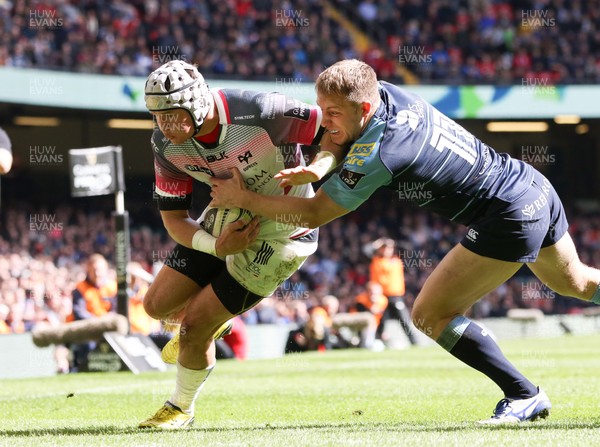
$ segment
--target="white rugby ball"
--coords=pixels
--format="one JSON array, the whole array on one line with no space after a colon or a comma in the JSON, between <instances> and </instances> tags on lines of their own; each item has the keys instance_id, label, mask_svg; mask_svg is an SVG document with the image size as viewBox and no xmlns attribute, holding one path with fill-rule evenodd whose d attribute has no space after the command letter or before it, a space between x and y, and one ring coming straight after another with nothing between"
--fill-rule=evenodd
<instances>
[{"instance_id":1,"label":"white rugby ball","mask_svg":"<svg viewBox=\"0 0 600 447\"><path fill-rule=\"evenodd\" d=\"M237 221L243 219L246 224L253 218L252 214L247 210L239 208L233 208L229 209L225 208L209 207L203 212L201 224L208 233L215 237L219 237L225 227L229 224Z\"/></svg>"}]
</instances>

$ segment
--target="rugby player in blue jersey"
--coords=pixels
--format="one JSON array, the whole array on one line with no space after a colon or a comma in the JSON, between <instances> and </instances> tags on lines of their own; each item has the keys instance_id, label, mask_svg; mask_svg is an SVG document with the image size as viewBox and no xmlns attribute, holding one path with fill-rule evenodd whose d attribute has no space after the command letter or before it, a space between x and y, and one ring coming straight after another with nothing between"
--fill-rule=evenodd
<instances>
[{"instance_id":1,"label":"rugby player in blue jersey","mask_svg":"<svg viewBox=\"0 0 600 447\"><path fill-rule=\"evenodd\" d=\"M493 339L479 326L463 315L473 304L513 276L525 263L544 284L561 294L600 304L600 271L585 265L580 261L571 237L562 204L550 182L530 165L495 151L416 95L385 82L378 82L371 66L356 60L345 60L335 64L320 74L316 82L317 102L323 112L322 124L340 151L330 157L334 166L334 157L343 162L342 169L330 177L312 198L261 196L246 189L237 171L232 169L232 180L215 180L212 190L213 206L246 208L254 213L275 219L284 213L294 213L312 229L356 209L381 186L403 191L408 186L418 184L429 192L417 205L445 216L468 227L464 238L445 256L426 281L415 302L412 313L413 321L418 328L457 358L486 375L500 387L505 396L497 405L491 418L478 422L484 425L514 423L546 417L552 405L546 393L521 374L505 357ZM281 171L282 186L317 180L321 177L306 166Z\"/></svg>"}]
</instances>

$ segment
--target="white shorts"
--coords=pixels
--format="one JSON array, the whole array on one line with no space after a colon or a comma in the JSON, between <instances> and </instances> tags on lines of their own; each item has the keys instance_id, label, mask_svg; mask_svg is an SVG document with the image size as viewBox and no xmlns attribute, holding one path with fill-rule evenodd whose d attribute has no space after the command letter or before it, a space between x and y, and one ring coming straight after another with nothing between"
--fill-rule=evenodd
<instances>
[{"instance_id":1,"label":"white shorts","mask_svg":"<svg viewBox=\"0 0 600 447\"><path fill-rule=\"evenodd\" d=\"M225 260L228 271L237 282L251 292L264 297L269 296L275 291L277 287L293 274L317 248L317 230L313 230L310 237L305 236L297 240L287 239L258 239L248 248L242 252L227 256Z\"/></svg>"}]
</instances>

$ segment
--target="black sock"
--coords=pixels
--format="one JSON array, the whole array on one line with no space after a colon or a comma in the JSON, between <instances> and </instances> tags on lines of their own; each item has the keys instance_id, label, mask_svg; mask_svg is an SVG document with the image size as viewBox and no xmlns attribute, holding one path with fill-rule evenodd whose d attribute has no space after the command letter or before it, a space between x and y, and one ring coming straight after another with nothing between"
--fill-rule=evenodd
<instances>
[{"instance_id":1,"label":"black sock","mask_svg":"<svg viewBox=\"0 0 600 447\"><path fill-rule=\"evenodd\" d=\"M521 399L534 397L538 392L538 388L526 378L507 360L494 340L478 325L463 316L458 316L449 323L436 342L461 361L486 375L502 389L506 397L511 398Z\"/></svg>"}]
</instances>

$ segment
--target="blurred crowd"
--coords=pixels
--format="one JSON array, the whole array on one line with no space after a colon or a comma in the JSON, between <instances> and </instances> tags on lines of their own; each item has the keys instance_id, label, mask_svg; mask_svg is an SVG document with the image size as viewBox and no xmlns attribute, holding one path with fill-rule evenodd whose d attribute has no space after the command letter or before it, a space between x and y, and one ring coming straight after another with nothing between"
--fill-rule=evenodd
<instances>
[{"instance_id":1,"label":"blurred crowd","mask_svg":"<svg viewBox=\"0 0 600 447\"><path fill-rule=\"evenodd\" d=\"M242 317L247 324L274 323L288 323L305 324L310 318L311 309L322 305L323 297L334 296L338 301L337 312L373 311L379 322L386 307L372 298L365 298L364 293L376 294L368 283L374 280L374 241L389 240L394 242L393 256L400 259L404 277L404 290L387 293L389 299L398 294L409 310L425 279L441 259L463 236L465 229L410 206L399 206L384 192L358 210L321 228L319 249L301 268L272 295ZM55 323L66 321L73 312L73 293L77 284L86 277L86 262L94 254L102 255L114 266L114 238L110 211L87 212L72 205L49 210L37 210L33 215L25 205L6 207L0 215L0 332L22 332L30 330L40 321ZM504 316L509 308L539 308L545 313L576 313L586 306L582 301L565 298L547 289L524 267L514 278L490 294L471 310L475 318ZM137 269L146 272L148 284L175 245L156 220L156 226L133 225L131 229L131 257ZM600 266L600 214L569 211L570 229L583 262L596 267Z\"/></svg>"},{"instance_id":2,"label":"blurred crowd","mask_svg":"<svg viewBox=\"0 0 600 447\"><path fill-rule=\"evenodd\" d=\"M333 0L334 4L362 28L376 43L363 56L364 60L382 71L390 71L393 65L390 61L403 63L407 68L415 73L421 82L447 85L470 84L519 85L535 79L538 84L575 84L596 83L600 78L600 2L596 0L585 1L543 0L438 0L434 1L416 0L360 0L358 7L349 0Z\"/></svg>"},{"instance_id":3,"label":"blurred crowd","mask_svg":"<svg viewBox=\"0 0 600 447\"><path fill-rule=\"evenodd\" d=\"M357 57L371 64L381 78L400 83L406 82L407 71L423 83L452 84L493 83L499 85L525 83L527 79L552 84L597 83L600 79L600 1L528 0L430 0L330 0L333 12L322 2L315 0L209 0L202 2L187 0L86 0L77 2L65 0L14 0L0 2L0 65L54 69L81 72L145 76L159 65L176 58L195 63L206 77L215 78L312 81L327 66L340 59Z\"/></svg>"},{"instance_id":4,"label":"blurred crowd","mask_svg":"<svg viewBox=\"0 0 600 447\"><path fill-rule=\"evenodd\" d=\"M349 34L329 19L320 2L305 0L291 2L278 0L210 0L206 2L154 0L92 0L76 2L62 1L30 1L17 0L0 10L0 26L3 43L0 52L0 65L43 68L96 73L146 76L155 68L172 59L181 59L198 64L200 71L207 77L273 80L277 77L311 81L323 68L339 59L355 56Z\"/></svg>"}]
</instances>

